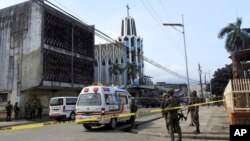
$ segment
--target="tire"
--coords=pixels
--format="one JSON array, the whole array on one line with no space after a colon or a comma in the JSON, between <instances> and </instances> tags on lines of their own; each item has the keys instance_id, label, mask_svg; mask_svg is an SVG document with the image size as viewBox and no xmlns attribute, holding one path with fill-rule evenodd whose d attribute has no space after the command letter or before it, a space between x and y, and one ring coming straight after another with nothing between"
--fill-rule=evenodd
<instances>
[{"instance_id":1,"label":"tire","mask_svg":"<svg viewBox=\"0 0 250 141\"><path fill-rule=\"evenodd\" d=\"M83 124L83 127L87 130L91 130L91 126L87 124Z\"/></svg>"},{"instance_id":2,"label":"tire","mask_svg":"<svg viewBox=\"0 0 250 141\"><path fill-rule=\"evenodd\" d=\"M62 118L56 118L56 121L60 122L61 120L62 122Z\"/></svg>"},{"instance_id":3,"label":"tire","mask_svg":"<svg viewBox=\"0 0 250 141\"><path fill-rule=\"evenodd\" d=\"M109 124L109 128L113 130L114 128L115 130L117 122L116 119L112 118L114 119L111 119Z\"/></svg>"},{"instance_id":4,"label":"tire","mask_svg":"<svg viewBox=\"0 0 250 141\"><path fill-rule=\"evenodd\" d=\"M69 119L71 120L75 120L75 113L73 111L70 115Z\"/></svg>"}]
</instances>

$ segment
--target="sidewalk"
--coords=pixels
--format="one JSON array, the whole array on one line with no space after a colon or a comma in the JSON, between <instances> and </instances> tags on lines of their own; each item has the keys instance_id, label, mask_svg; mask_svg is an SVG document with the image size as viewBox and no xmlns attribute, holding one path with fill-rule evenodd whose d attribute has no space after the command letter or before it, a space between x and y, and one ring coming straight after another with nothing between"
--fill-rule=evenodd
<instances>
[{"instance_id":1,"label":"sidewalk","mask_svg":"<svg viewBox=\"0 0 250 141\"><path fill-rule=\"evenodd\" d=\"M35 123L39 123L48 121L52 121L53 120L48 118L50 117L46 116L43 116L42 119L37 119L34 121L27 120L25 119L13 120L13 119L12 117L12 121L7 122L5 121L1 121L0 124L0 128L5 127L17 125L22 125Z\"/></svg>"},{"instance_id":2,"label":"sidewalk","mask_svg":"<svg viewBox=\"0 0 250 141\"><path fill-rule=\"evenodd\" d=\"M183 140L193 140L197 139L198 140L229 140L229 131L230 133L229 126L230 124L229 119L225 110L224 106L219 107L215 106L211 106L208 108L205 106L200 106L200 110L199 114L200 118L200 126L201 134L195 134L191 133L195 130L195 126L189 126L190 122L190 114L188 117L187 121L180 121L180 125L182 130L182 136ZM161 119L155 120L146 124L142 124L138 126L138 133L143 135L154 136L170 138L165 125L165 119L163 118L159 118ZM156 114L143 118L139 118L135 121L142 122L144 122L149 120L149 118L153 119L161 116L160 114ZM182 112L186 115L186 111Z\"/></svg>"}]
</instances>

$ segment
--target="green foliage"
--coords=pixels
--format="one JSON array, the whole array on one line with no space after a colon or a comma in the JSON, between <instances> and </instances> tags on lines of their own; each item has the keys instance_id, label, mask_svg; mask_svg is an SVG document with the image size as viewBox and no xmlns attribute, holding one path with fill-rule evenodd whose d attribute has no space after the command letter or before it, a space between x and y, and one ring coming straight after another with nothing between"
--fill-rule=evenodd
<instances>
[{"instance_id":1,"label":"green foliage","mask_svg":"<svg viewBox=\"0 0 250 141\"><path fill-rule=\"evenodd\" d=\"M214 77L211 81L212 87L212 94L215 94L217 96L222 96L225 88L229 81L229 79L232 79L233 77L232 70L232 66L230 65L226 65L225 67L221 68L216 71L215 72L213 76Z\"/></svg>"},{"instance_id":2,"label":"green foliage","mask_svg":"<svg viewBox=\"0 0 250 141\"><path fill-rule=\"evenodd\" d=\"M124 70L125 69L121 67L121 64L115 63L111 64L111 65L109 69L110 75L113 74L115 75L115 81L117 85L118 83L118 75L122 74L122 73Z\"/></svg>"},{"instance_id":3,"label":"green foliage","mask_svg":"<svg viewBox=\"0 0 250 141\"><path fill-rule=\"evenodd\" d=\"M127 70L127 73L132 80L133 81L134 81L137 71L138 73L138 68L136 64L133 62L134 63L129 63L129 61L126 65L125 69Z\"/></svg>"},{"instance_id":4,"label":"green foliage","mask_svg":"<svg viewBox=\"0 0 250 141\"><path fill-rule=\"evenodd\" d=\"M221 29L221 30L218 34L218 38L222 39L225 35L226 37L225 48L229 53L232 52L248 48L250 48L249 45L250 38L248 34L250 33L250 29L249 28L245 28L241 29L242 19L238 17L235 23L231 23L227 26Z\"/></svg>"}]
</instances>

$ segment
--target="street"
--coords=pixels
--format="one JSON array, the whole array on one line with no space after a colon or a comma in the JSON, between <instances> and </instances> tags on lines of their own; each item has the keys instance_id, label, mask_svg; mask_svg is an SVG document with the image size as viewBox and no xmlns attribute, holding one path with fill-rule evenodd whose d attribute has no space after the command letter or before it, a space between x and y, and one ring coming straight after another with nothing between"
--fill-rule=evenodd
<instances>
[{"instance_id":1,"label":"street","mask_svg":"<svg viewBox=\"0 0 250 141\"><path fill-rule=\"evenodd\" d=\"M84 141L82 140L91 141L104 141L111 140L123 141L130 140L149 141L153 140L162 141L170 140L165 127L165 122L163 118L156 118L160 116L160 112L152 115L146 116L142 116L137 119L138 129L137 127L138 134L133 134L125 131L123 126L127 127L129 126L123 125L118 126L116 130L110 130L104 127L94 128L90 131L86 131L80 124L72 123L73 124L58 125L47 127L22 130L14 131L4 131L0 133L1 140L6 141L16 141L14 140L23 141L30 141L28 140L37 141L43 141L47 140L54 141L58 140L63 141ZM191 133L195 128L188 126L190 119L186 121L181 121L181 126L183 134L183 141L202 140L229 140L229 127L228 118L223 107L212 106L208 108L203 105L200 109L200 118L201 134L197 135ZM150 119L156 119L151 121Z\"/></svg>"}]
</instances>

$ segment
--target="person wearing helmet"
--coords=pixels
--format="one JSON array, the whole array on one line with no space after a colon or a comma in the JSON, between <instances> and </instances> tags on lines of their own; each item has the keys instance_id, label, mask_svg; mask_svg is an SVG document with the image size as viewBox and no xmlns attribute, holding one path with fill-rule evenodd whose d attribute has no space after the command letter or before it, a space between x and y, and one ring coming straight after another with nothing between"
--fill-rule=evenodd
<instances>
[{"instance_id":1,"label":"person wearing helmet","mask_svg":"<svg viewBox=\"0 0 250 141\"><path fill-rule=\"evenodd\" d=\"M136 103L136 99L134 97L131 99L130 108L130 112L132 113L136 113L138 109L138 107ZM129 128L129 132L136 134L138 133L135 129L134 131L135 127L135 123L136 115L132 115L130 119L131 125L130 130Z\"/></svg>"},{"instance_id":2,"label":"person wearing helmet","mask_svg":"<svg viewBox=\"0 0 250 141\"><path fill-rule=\"evenodd\" d=\"M193 106L195 107L190 107L191 117L192 115L192 120L195 125L196 129L193 133L198 134L200 133L199 124L199 106ZM199 103L199 100L197 96L197 91L193 91L191 94L192 98L191 100L191 104L195 104Z\"/></svg>"},{"instance_id":3,"label":"person wearing helmet","mask_svg":"<svg viewBox=\"0 0 250 141\"><path fill-rule=\"evenodd\" d=\"M166 127L169 134L169 126L166 119L167 117L167 112L165 111L166 105L167 107L166 103L169 98L170 97L168 93L164 93L163 95L163 99L161 103L161 107L162 111L161 110L162 116L163 117L165 117L166 123Z\"/></svg>"},{"instance_id":4,"label":"person wearing helmet","mask_svg":"<svg viewBox=\"0 0 250 141\"><path fill-rule=\"evenodd\" d=\"M171 90L169 92L168 90L169 97L170 95L169 99L166 100L166 108L171 109L164 112L166 112L165 120L166 118L166 124L167 124L169 128L170 138L171 136L171 141L174 141L174 136L175 128L178 134L178 141L181 141L182 137L181 129L179 124L178 113L178 109L172 109L170 108L178 107L179 105L179 101L178 99L174 97L174 92L175 91Z\"/></svg>"}]
</instances>

